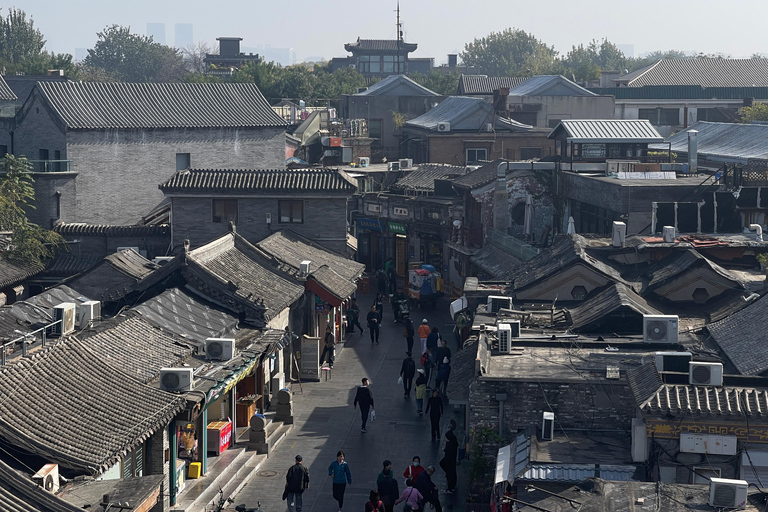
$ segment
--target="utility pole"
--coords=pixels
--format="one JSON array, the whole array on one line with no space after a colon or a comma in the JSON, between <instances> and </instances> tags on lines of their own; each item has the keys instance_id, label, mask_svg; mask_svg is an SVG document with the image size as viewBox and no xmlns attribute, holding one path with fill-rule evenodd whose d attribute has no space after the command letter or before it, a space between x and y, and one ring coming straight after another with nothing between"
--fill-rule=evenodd
<instances>
[{"instance_id":1,"label":"utility pole","mask_svg":"<svg viewBox=\"0 0 768 512\"><path fill-rule=\"evenodd\" d=\"M400 59L400 51L402 40L403 34L402 29L402 25L400 21L400 13L399 0L398 0L397 5L397 19L396 23L397 35L397 53L396 57L397 63L397 74L399 75L401 74Z\"/></svg>"}]
</instances>

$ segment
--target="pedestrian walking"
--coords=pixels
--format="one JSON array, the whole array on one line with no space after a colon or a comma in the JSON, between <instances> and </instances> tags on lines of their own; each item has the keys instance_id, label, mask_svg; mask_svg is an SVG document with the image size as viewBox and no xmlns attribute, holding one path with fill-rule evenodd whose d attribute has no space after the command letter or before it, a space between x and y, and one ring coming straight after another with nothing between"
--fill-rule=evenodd
<instances>
[{"instance_id":1,"label":"pedestrian walking","mask_svg":"<svg viewBox=\"0 0 768 512\"><path fill-rule=\"evenodd\" d=\"M393 512L395 502L398 498L400 494L398 484L396 480L392 477L391 464L389 468L385 468L382 472L382 478L377 483L377 489L381 499L384 504L385 510L387 512Z\"/></svg>"},{"instance_id":2,"label":"pedestrian walking","mask_svg":"<svg viewBox=\"0 0 768 512\"><path fill-rule=\"evenodd\" d=\"M440 336L438 327L433 327L430 332L427 336L427 340L426 344L427 348L433 356L434 359L437 349L440 343Z\"/></svg>"},{"instance_id":3,"label":"pedestrian walking","mask_svg":"<svg viewBox=\"0 0 768 512\"><path fill-rule=\"evenodd\" d=\"M419 505L422 501L423 497L419 491L413 487L414 483L412 479L408 478L406 481L406 488L401 495L394 503L397 504L404 502L403 512L419 511Z\"/></svg>"},{"instance_id":4,"label":"pedestrian walking","mask_svg":"<svg viewBox=\"0 0 768 512\"><path fill-rule=\"evenodd\" d=\"M446 474L447 486L446 493L455 493L457 481L457 469L458 441L454 433L456 426L456 422L451 420L449 428L445 435L446 441L444 449L444 458L438 463Z\"/></svg>"},{"instance_id":5,"label":"pedestrian walking","mask_svg":"<svg viewBox=\"0 0 768 512\"><path fill-rule=\"evenodd\" d=\"M414 386L415 386L417 414L422 415L424 398L426 397L426 393L427 385L426 387L427 380L423 369L417 369L417 377Z\"/></svg>"},{"instance_id":6,"label":"pedestrian walking","mask_svg":"<svg viewBox=\"0 0 768 512\"><path fill-rule=\"evenodd\" d=\"M445 395L447 392L447 387L450 374L451 368L450 362L448 357L444 357L442 361L439 363L436 374L435 387L438 390Z\"/></svg>"},{"instance_id":7,"label":"pedestrian walking","mask_svg":"<svg viewBox=\"0 0 768 512\"><path fill-rule=\"evenodd\" d=\"M349 309L347 310L348 328L354 333L355 327L359 327L361 336L364 332L364 330L359 322L360 313L360 309L355 298L351 298Z\"/></svg>"},{"instance_id":8,"label":"pedestrian walking","mask_svg":"<svg viewBox=\"0 0 768 512\"><path fill-rule=\"evenodd\" d=\"M371 307L371 311L367 315L367 323L370 333L371 343L374 344L374 343L379 344L379 326L380 318L375 305L375 304Z\"/></svg>"},{"instance_id":9,"label":"pedestrian walking","mask_svg":"<svg viewBox=\"0 0 768 512\"><path fill-rule=\"evenodd\" d=\"M416 365L412 358L412 353L408 351L405 358L402 363L401 367L400 376L401 377L404 391L404 397L409 398L411 389L413 385L413 378L416 372Z\"/></svg>"},{"instance_id":10,"label":"pedestrian walking","mask_svg":"<svg viewBox=\"0 0 768 512\"><path fill-rule=\"evenodd\" d=\"M429 387L433 371L434 364L431 352L428 348L427 350L422 356L420 362L425 372L427 386Z\"/></svg>"},{"instance_id":11,"label":"pedestrian walking","mask_svg":"<svg viewBox=\"0 0 768 512\"><path fill-rule=\"evenodd\" d=\"M379 269L376 273L377 284L378 294L386 294L387 290L387 278L386 273L383 269Z\"/></svg>"},{"instance_id":12,"label":"pedestrian walking","mask_svg":"<svg viewBox=\"0 0 768 512\"><path fill-rule=\"evenodd\" d=\"M443 405L442 400L436 388L428 401L426 410L425 412L429 414L431 425L431 437L432 441L440 441L440 422L443 412Z\"/></svg>"},{"instance_id":13,"label":"pedestrian walking","mask_svg":"<svg viewBox=\"0 0 768 512\"><path fill-rule=\"evenodd\" d=\"M412 353L413 349L415 330L412 319L410 317L406 317L404 324L404 332L403 334L406 339L407 343L407 351Z\"/></svg>"},{"instance_id":14,"label":"pedestrian walking","mask_svg":"<svg viewBox=\"0 0 768 512\"><path fill-rule=\"evenodd\" d=\"M374 306L376 307L376 311L378 315L379 324L383 323L382 322L383 314L383 307L385 300L385 294L378 293L374 301Z\"/></svg>"},{"instance_id":15,"label":"pedestrian walking","mask_svg":"<svg viewBox=\"0 0 768 512\"><path fill-rule=\"evenodd\" d=\"M388 273L389 289L389 294L394 294L397 289L397 275L396 266L393 262L390 266L387 272Z\"/></svg>"},{"instance_id":16,"label":"pedestrian walking","mask_svg":"<svg viewBox=\"0 0 768 512\"><path fill-rule=\"evenodd\" d=\"M385 512L385 507L383 503L380 498L379 492L375 490L371 490L369 494L369 500L365 506L365 512Z\"/></svg>"},{"instance_id":17,"label":"pedestrian walking","mask_svg":"<svg viewBox=\"0 0 768 512\"><path fill-rule=\"evenodd\" d=\"M375 410L374 405L374 401L371 390L369 388L369 380L366 378L362 378L362 385L358 386L353 405L356 410L358 404L360 405L361 417L362 421L361 432L365 433L368 416L369 411Z\"/></svg>"},{"instance_id":18,"label":"pedestrian walking","mask_svg":"<svg viewBox=\"0 0 768 512\"><path fill-rule=\"evenodd\" d=\"M337 454L336 460L331 463L328 469L328 475L332 477L332 493L333 497L338 503L339 508L338 512L342 512L343 507L345 490L347 484L351 485L351 474L348 463L345 460L345 456L343 451L339 450Z\"/></svg>"},{"instance_id":19,"label":"pedestrian walking","mask_svg":"<svg viewBox=\"0 0 768 512\"><path fill-rule=\"evenodd\" d=\"M330 326L327 325L324 340L324 348L320 358L320 366L322 366L327 353L328 355L328 360L330 368L333 368L335 357L335 342Z\"/></svg>"},{"instance_id":20,"label":"pedestrian walking","mask_svg":"<svg viewBox=\"0 0 768 512\"><path fill-rule=\"evenodd\" d=\"M418 455L413 457L412 464L407 467L403 473L403 476L408 479L411 479L415 482L419 475L424 471L424 467L420 463L420 458Z\"/></svg>"},{"instance_id":21,"label":"pedestrian walking","mask_svg":"<svg viewBox=\"0 0 768 512\"><path fill-rule=\"evenodd\" d=\"M377 487L381 481L384 477L384 471L386 470L390 470L391 472L391 464L392 464L390 460L384 460L382 464L383 464L383 469L379 474L377 477Z\"/></svg>"},{"instance_id":22,"label":"pedestrian walking","mask_svg":"<svg viewBox=\"0 0 768 512\"><path fill-rule=\"evenodd\" d=\"M309 470L302 463L302 455L295 455L295 464L288 469L286 476L286 484L283 497L287 502L289 512L302 512L302 499L304 490L309 489Z\"/></svg>"},{"instance_id":23,"label":"pedestrian walking","mask_svg":"<svg viewBox=\"0 0 768 512\"><path fill-rule=\"evenodd\" d=\"M442 508L439 499L439 490L432 481L431 478L435 471L435 467L430 464L419 476L414 483L415 488L421 493L425 504L430 503L434 508L436 512L442 512Z\"/></svg>"},{"instance_id":24,"label":"pedestrian walking","mask_svg":"<svg viewBox=\"0 0 768 512\"><path fill-rule=\"evenodd\" d=\"M422 322L418 329L418 334L420 339L421 345L421 353L424 354L427 349L427 338L431 331L426 318L421 321Z\"/></svg>"},{"instance_id":25,"label":"pedestrian walking","mask_svg":"<svg viewBox=\"0 0 768 512\"><path fill-rule=\"evenodd\" d=\"M435 361L439 362L443 361L446 357L450 360L452 357L451 350L447 346L447 340L440 338L440 346L436 349L435 354Z\"/></svg>"}]
</instances>

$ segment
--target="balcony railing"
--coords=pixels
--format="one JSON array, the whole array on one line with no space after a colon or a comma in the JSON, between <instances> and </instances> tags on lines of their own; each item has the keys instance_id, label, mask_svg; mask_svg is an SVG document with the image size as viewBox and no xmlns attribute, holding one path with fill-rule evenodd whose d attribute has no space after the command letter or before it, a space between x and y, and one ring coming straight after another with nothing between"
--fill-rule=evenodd
<instances>
[{"instance_id":1,"label":"balcony railing","mask_svg":"<svg viewBox=\"0 0 768 512\"><path fill-rule=\"evenodd\" d=\"M72 168L72 160L28 160L32 166L32 172L44 173L63 172L70 172Z\"/></svg>"}]
</instances>

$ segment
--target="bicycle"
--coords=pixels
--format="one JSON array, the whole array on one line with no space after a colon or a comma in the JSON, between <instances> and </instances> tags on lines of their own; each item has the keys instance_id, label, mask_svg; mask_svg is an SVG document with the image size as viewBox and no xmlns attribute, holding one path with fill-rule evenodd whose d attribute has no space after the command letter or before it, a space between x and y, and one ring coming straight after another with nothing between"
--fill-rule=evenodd
<instances>
[{"instance_id":1,"label":"bicycle","mask_svg":"<svg viewBox=\"0 0 768 512\"><path fill-rule=\"evenodd\" d=\"M235 501L230 497L225 498L223 490L219 485L218 495L218 499L215 498L212 502L210 512L221 512L229 503L233 503Z\"/></svg>"}]
</instances>

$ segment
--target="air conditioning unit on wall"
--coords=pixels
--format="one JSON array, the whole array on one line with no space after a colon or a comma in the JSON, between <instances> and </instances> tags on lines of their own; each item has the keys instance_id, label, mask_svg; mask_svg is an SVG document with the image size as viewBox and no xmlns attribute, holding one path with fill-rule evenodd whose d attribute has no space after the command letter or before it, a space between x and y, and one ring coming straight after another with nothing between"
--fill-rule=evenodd
<instances>
[{"instance_id":1,"label":"air conditioning unit on wall","mask_svg":"<svg viewBox=\"0 0 768 512\"><path fill-rule=\"evenodd\" d=\"M497 336L499 344L499 352L507 354L511 352L512 343L511 339L512 337L512 333L511 326L506 323L498 324L497 332Z\"/></svg>"},{"instance_id":2,"label":"air conditioning unit on wall","mask_svg":"<svg viewBox=\"0 0 768 512\"><path fill-rule=\"evenodd\" d=\"M32 480L45 490L54 494L58 492L60 484L59 479L59 468L58 464L50 463L45 465L32 476Z\"/></svg>"},{"instance_id":3,"label":"air conditioning unit on wall","mask_svg":"<svg viewBox=\"0 0 768 512\"><path fill-rule=\"evenodd\" d=\"M205 341L205 349L206 359L228 361L234 357L235 340L227 338L207 338Z\"/></svg>"},{"instance_id":4,"label":"air conditioning unit on wall","mask_svg":"<svg viewBox=\"0 0 768 512\"><path fill-rule=\"evenodd\" d=\"M712 386L722 386L723 382L723 367L722 363L692 361L689 364L689 382L691 385Z\"/></svg>"},{"instance_id":5,"label":"air conditioning unit on wall","mask_svg":"<svg viewBox=\"0 0 768 512\"><path fill-rule=\"evenodd\" d=\"M51 327L51 335L56 336L63 336L69 334L74 331L75 327L76 311L76 303L66 302L53 307L53 317L54 321L61 321Z\"/></svg>"},{"instance_id":6,"label":"air conditioning unit on wall","mask_svg":"<svg viewBox=\"0 0 768 512\"><path fill-rule=\"evenodd\" d=\"M487 312L495 314L501 309L512 309L512 298L504 296L487 296Z\"/></svg>"},{"instance_id":7,"label":"air conditioning unit on wall","mask_svg":"<svg viewBox=\"0 0 768 512\"><path fill-rule=\"evenodd\" d=\"M161 368L160 373L160 384L162 389L166 391L188 391L192 390L194 377L192 368Z\"/></svg>"},{"instance_id":8,"label":"air conditioning unit on wall","mask_svg":"<svg viewBox=\"0 0 768 512\"><path fill-rule=\"evenodd\" d=\"M542 425L541 440L552 440L554 436L554 428L555 418L554 413L550 412L543 412Z\"/></svg>"},{"instance_id":9,"label":"air conditioning unit on wall","mask_svg":"<svg viewBox=\"0 0 768 512\"><path fill-rule=\"evenodd\" d=\"M672 343L676 344L678 341L678 326L679 318L675 315L643 315L643 338L644 342L653 343Z\"/></svg>"},{"instance_id":10,"label":"air conditioning unit on wall","mask_svg":"<svg viewBox=\"0 0 768 512\"><path fill-rule=\"evenodd\" d=\"M450 122L439 122L437 125L437 131L440 132L449 132L451 131L451 127Z\"/></svg>"},{"instance_id":11,"label":"air conditioning unit on wall","mask_svg":"<svg viewBox=\"0 0 768 512\"><path fill-rule=\"evenodd\" d=\"M748 482L743 480L737 480L717 478L711 478L710 485L709 506L717 508L742 508L746 503L747 498Z\"/></svg>"},{"instance_id":12,"label":"air conditioning unit on wall","mask_svg":"<svg viewBox=\"0 0 768 512\"><path fill-rule=\"evenodd\" d=\"M90 300L77 305L76 312L77 310L77 325L79 329L83 329L89 325L92 321L101 319L101 302Z\"/></svg>"}]
</instances>

